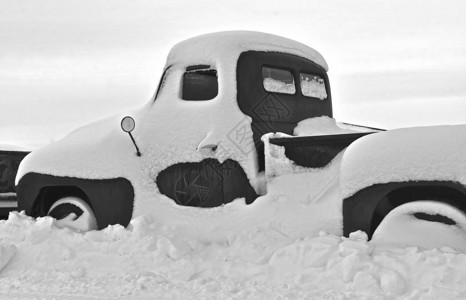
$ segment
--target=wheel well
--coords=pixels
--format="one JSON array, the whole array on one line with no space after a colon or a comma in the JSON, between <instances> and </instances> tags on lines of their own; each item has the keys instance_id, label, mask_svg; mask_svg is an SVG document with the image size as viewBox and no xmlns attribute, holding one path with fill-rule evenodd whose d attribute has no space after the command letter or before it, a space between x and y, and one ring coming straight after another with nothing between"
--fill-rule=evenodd
<instances>
[{"instance_id":1,"label":"wheel well","mask_svg":"<svg viewBox=\"0 0 466 300\"><path fill-rule=\"evenodd\" d=\"M92 208L89 198L84 191L79 188L75 186L50 186L41 188L34 202L32 210L32 215L36 217L41 217L46 216L48 211L54 202L64 197L69 197L69 196L81 198Z\"/></svg>"},{"instance_id":2,"label":"wheel well","mask_svg":"<svg viewBox=\"0 0 466 300\"><path fill-rule=\"evenodd\" d=\"M371 236L384 218L391 210L403 204L410 202L422 200L433 200L449 204L457 208L466 214L466 195L462 192L452 187L444 186L410 186L408 187L404 187L393 190L380 199L379 200L374 210L371 221L371 228L370 236Z\"/></svg>"}]
</instances>

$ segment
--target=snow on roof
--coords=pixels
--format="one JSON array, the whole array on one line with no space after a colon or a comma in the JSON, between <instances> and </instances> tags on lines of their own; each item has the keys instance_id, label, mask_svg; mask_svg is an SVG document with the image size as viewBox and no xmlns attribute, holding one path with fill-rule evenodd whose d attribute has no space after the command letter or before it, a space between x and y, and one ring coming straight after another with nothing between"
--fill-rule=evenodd
<instances>
[{"instance_id":1,"label":"snow on roof","mask_svg":"<svg viewBox=\"0 0 466 300\"><path fill-rule=\"evenodd\" d=\"M466 125L457 125L453 126L439 126L397 129L374 134L361 138L350 145L345 152L341 167L341 186L343 199L351 196L360 190L375 184L381 184L391 182L422 181L448 181L459 182L466 186Z\"/></svg>"},{"instance_id":2,"label":"snow on roof","mask_svg":"<svg viewBox=\"0 0 466 300\"><path fill-rule=\"evenodd\" d=\"M265 33L249 31L226 31L207 34L191 38L176 44L172 49L167 59L167 66L177 63L201 63L213 63L215 59L226 59L236 61L241 53L247 51L262 51L279 52L291 54L307 58L321 66L328 71L328 66L322 55L314 49L303 44L283 37Z\"/></svg>"}]
</instances>

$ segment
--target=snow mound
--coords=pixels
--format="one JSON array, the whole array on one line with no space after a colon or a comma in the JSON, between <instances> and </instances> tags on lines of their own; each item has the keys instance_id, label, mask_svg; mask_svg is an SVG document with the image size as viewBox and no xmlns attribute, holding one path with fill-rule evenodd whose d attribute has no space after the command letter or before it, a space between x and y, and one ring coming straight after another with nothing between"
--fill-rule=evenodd
<instances>
[{"instance_id":1,"label":"snow mound","mask_svg":"<svg viewBox=\"0 0 466 300\"><path fill-rule=\"evenodd\" d=\"M0 272L3 268L10 260L14 255L16 252L16 247L11 245L4 245L6 246L1 245L0 248Z\"/></svg>"},{"instance_id":2,"label":"snow mound","mask_svg":"<svg viewBox=\"0 0 466 300\"><path fill-rule=\"evenodd\" d=\"M424 298L459 299L466 297L466 254L456 253L446 249L423 250L415 247L405 248L387 245L380 247L367 241L367 234L358 231L345 238L322 232L317 235L299 238L284 235L272 228L258 227L226 236L222 239L198 239L173 232L160 230L160 225L147 217L142 216L134 220L127 229L120 226L111 226L101 231L92 231L84 234L57 228L52 218L42 218L35 220L19 213L12 213L7 221L0 221L2 256L16 247L16 253L1 272L0 297L12 299L26 299L32 297L70 299L94 299L98 298L129 299L163 298L168 299L226 299L271 299L286 298L290 299L321 298L344 299L414 299Z\"/></svg>"}]
</instances>

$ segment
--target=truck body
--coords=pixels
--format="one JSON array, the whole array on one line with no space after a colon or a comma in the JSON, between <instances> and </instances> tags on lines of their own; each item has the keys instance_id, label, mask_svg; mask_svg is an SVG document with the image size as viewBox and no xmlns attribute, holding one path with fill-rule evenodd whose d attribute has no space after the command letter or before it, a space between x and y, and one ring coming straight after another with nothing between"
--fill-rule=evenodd
<instances>
[{"instance_id":1,"label":"truck body","mask_svg":"<svg viewBox=\"0 0 466 300\"><path fill-rule=\"evenodd\" d=\"M381 220L395 208L407 202L428 198L453 205L461 212L466 212L466 179L463 173L448 177L438 173L421 180L417 174L424 174L423 169L428 168L428 158L403 162L407 169L414 169L419 173L394 173L392 177L370 175L354 190L348 189L344 181L354 182L353 177L365 177L358 170L358 165L367 165L361 152L368 151L373 164L377 163L378 173L391 168L393 161L383 162L387 155L386 151L371 149L374 145L383 144L390 149L391 136L377 129L333 123L332 98L325 59L316 50L295 41L272 35L254 32L235 31L210 34L193 38L177 44L170 52L162 77L153 98L142 108L115 116L78 129L62 140L33 152L21 163L16 179L18 198L18 208L35 217L49 215L64 218L70 214L72 205L79 207L82 212L74 212L78 220L83 212L95 219L96 229L101 229L113 224L127 226L132 218L150 211L162 220L180 206L207 208L220 207L242 197L249 206L267 192L267 182L284 174L267 168L274 161L269 152L282 153L285 161L291 162L289 170L306 170L314 174L324 170L337 156L342 172L339 185L342 190L341 208L342 230L344 234L360 229L372 235ZM311 129L319 126L319 120L332 123L336 130L330 134L299 134L298 127L304 124L310 119ZM119 127L122 118L129 115L135 123L129 131L131 139ZM404 148L409 153L419 151L417 142L403 139L399 156ZM346 167L345 161L353 162L354 173ZM445 135L449 128L436 130L436 134ZM465 127L456 127L456 131L464 132ZM311 186L318 190L326 187ZM430 136L425 131L421 137ZM363 170L370 170L370 165Z\"/></svg>"}]
</instances>

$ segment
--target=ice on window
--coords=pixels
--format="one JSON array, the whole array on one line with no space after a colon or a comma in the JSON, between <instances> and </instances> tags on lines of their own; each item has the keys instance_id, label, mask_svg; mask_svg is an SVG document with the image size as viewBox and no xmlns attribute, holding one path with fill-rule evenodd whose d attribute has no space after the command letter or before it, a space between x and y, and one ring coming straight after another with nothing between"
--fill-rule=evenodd
<instances>
[{"instance_id":1,"label":"ice on window","mask_svg":"<svg viewBox=\"0 0 466 300\"><path fill-rule=\"evenodd\" d=\"M263 81L263 85L266 91L278 93L293 94L297 91L296 90L293 76L290 71L273 68L267 67L263 67L262 70Z\"/></svg>"},{"instance_id":2,"label":"ice on window","mask_svg":"<svg viewBox=\"0 0 466 300\"><path fill-rule=\"evenodd\" d=\"M301 73L300 76L300 82L301 90L304 96L310 97L317 98L321 100L326 100L327 96L324 79L320 76Z\"/></svg>"}]
</instances>

